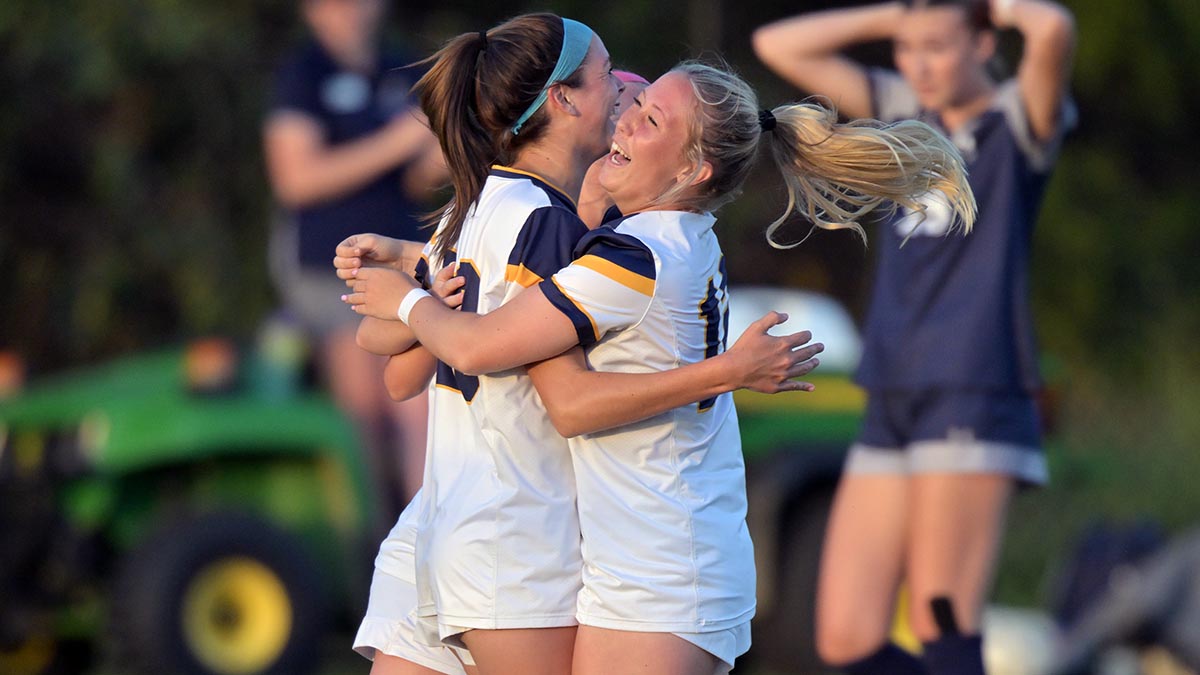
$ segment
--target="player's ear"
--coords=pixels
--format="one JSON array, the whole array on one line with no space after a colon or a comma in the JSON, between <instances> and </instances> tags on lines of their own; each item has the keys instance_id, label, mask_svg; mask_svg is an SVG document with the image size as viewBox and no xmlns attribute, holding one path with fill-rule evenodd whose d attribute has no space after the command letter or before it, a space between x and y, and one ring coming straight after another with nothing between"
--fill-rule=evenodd
<instances>
[{"instance_id":1,"label":"player's ear","mask_svg":"<svg viewBox=\"0 0 1200 675\"><path fill-rule=\"evenodd\" d=\"M571 116L576 117L580 114L578 109L572 101L568 88L561 84L554 84L547 91L547 103L554 109Z\"/></svg>"}]
</instances>

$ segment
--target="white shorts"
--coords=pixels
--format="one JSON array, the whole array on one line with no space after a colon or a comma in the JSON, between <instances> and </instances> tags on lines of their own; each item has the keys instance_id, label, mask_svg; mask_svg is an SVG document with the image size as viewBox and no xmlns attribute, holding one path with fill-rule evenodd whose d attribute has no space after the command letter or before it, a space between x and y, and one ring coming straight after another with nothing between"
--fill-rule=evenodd
<instances>
[{"instance_id":1,"label":"white shorts","mask_svg":"<svg viewBox=\"0 0 1200 675\"><path fill-rule=\"evenodd\" d=\"M702 633L681 633L677 632L673 634L697 646L718 658L720 662L715 670L713 675L725 675L733 669L737 657L747 652L751 645L751 634L750 623L746 622L728 629Z\"/></svg>"},{"instance_id":2,"label":"white shorts","mask_svg":"<svg viewBox=\"0 0 1200 675\"><path fill-rule=\"evenodd\" d=\"M475 665L468 651L447 646L429 647L415 637L417 592L414 584L377 569L373 576L367 610L353 643L354 650L369 660L373 660L376 652L398 657L449 675L466 675L462 664Z\"/></svg>"}]
</instances>

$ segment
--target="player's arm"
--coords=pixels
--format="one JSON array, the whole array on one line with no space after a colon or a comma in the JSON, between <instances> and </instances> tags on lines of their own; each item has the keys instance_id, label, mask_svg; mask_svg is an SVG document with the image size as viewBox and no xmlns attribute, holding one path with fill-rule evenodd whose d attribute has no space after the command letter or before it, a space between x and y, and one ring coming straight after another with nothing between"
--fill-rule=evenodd
<instances>
[{"instance_id":1,"label":"player's arm","mask_svg":"<svg viewBox=\"0 0 1200 675\"><path fill-rule=\"evenodd\" d=\"M370 353L383 356L389 356L406 351L417 342L416 338L412 330L405 324L397 320L383 320L368 316L364 316L361 320L356 335L356 341L359 347Z\"/></svg>"},{"instance_id":2,"label":"player's arm","mask_svg":"<svg viewBox=\"0 0 1200 675\"><path fill-rule=\"evenodd\" d=\"M1045 141L1053 137L1061 117L1061 108L1068 81L1075 42L1074 18L1067 9L1056 3L1043 0L991 0L992 22L999 28L1013 28L1022 34L1024 48L1017 75L1018 86L1032 133L1036 140Z\"/></svg>"},{"instance_id":3,"label":"player's arm","mask_svg":"<svg viewBox=\"0 0 1200 675\"><path fill-rule=\"evenodd\" d=\"M415 397L426 390L435 372L437 362L431 353L420 345L416 345L406 350L390 356L384 370L384 384L389 395L393 400L402 401Z\"/></svg>"},{"instance_id":4,"label":"player's arm","mask_svg":"<svg viewBox=\"0 0 1200 675\"><path fill-rule=\"evenodd\" d=\"M420 112L414 109L398 116L378 131L350 142L334 145L327 142L323 128L316 118L304 112L283 108L269 115L264 127L264 148L269 178L276 197L280 203L289 208L303 208L345 195L364 186L386 172L424 154L436 142Z\"/></svg>"},{"instance_id":5,"label":"player's arm","mask_svg":"<svg viewBox=\"0 0 1200 675\"><path fill-rule=\"evenodd\" d=\"M807 331L787 336L769 336L766 330L787 319L784 315L772 313L753 323L729 351L697 363L662 372L637 374L593 371L588 368L581 348L575 348L557 357L528 366L528 371L556 429L565 437L605 430L646 419L674 409L742 388L768 393L788 391L813 391L813 384L792 380L812 371L820 362L814 357L824 349L820 343L804 346L812 337Z\"/></svg>"},{"instance_id":6,"label":"player's arm","mask_svg":"<svg viewBox=\"0 0 1200 675\"><path fill-rule=\"evenodd\" d=\"M755 53L764 64L784 80L809 93L828 97L843 114L852 117L865 117L873 115L870 86L866 68L839 53L845 48L855 44L892 38L896 24L905 9L898 1L861 7L817 12L797 16L762 26L754 32L752 40Z\"/></svg>"}]
</instances>

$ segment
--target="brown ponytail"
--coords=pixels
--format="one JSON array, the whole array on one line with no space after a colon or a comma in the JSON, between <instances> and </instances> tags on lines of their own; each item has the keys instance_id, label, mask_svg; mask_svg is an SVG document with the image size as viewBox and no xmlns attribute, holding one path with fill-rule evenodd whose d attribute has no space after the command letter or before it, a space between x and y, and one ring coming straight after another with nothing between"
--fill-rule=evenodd
<instances>
[{"instance_id":1,"label":"brown ponytail","mask_svg":"<svg viewBox=\"0 0 1200 675\"><path fill-rule=\"evenodd\" d=\"M564 38L562 19L552 13L521 15L487 31L466 33L455 37L426 61L434 65L413 88L439 142L449 170L454 191L453 199L431 216L431 222L447 221L434 245L435 254L442 258L447 250L455 246L469 210L479 197L493 162L511 163L518 150L543 135L549 120L543 107L523 125L520 135L511 134L511 126L543 89L557 62ZM569 86L578 86L581 77L578 70L562 82Z\"/></svg>"}]
</instances>

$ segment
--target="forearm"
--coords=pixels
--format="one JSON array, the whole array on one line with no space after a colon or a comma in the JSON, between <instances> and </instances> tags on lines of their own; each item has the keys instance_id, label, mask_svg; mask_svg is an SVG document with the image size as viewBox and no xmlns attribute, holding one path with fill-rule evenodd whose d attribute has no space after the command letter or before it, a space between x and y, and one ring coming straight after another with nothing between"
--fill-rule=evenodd
<instances>
[{"instance_id":1,"label":"forearm","mask_svg":"<svg viewBox=\"0 0 1200 675\"><path fill-rule=\"evenodd\" d=\"M268 156L273 187L280 202L289 208L303 208L343 196L365 186L385 173L417 157L433 143L433 136L416 121L405 122L403 129L386 127L373 134L334 146L314 141L311 129L304 130L305 140L291 145L289 139L280 144L281 152L272 152L271 130L268 126ZM305 123L285 119L281 124ZM292 131L284 130L285 136Z\"/></svg>"},{"instance_id":2,"label":"forearm","mask_svg":"<svg viewBox=\"0 0 1200 675\"><path fill-rule=\"evenodd\" d=\"M428 388L430 379L434 376L437 361L431 353L419 344L405 351L390 356L384 370L384 383L390 397L397 401L407 400L420 394Z\"/></svg>"},{"instance_id":3,"label":"forearm","mask_svg":"<svg viewBox=\"0 0 1200 675\"><path fill-rule=\"evenodd\" d=\"M581 349L575 349L558 357L530 366L528 371L546 407L551 420L557 430L565 437L600 431L636 422L737 389L736 379L724 359L720 356L671 370L652 373L632 373L600 372L587 369Z\"/></svg>"},{"instance_id":4,"label":"forearm","mask_svg":"<svg viewBox=\"0 0 1200 675\"><path fill-rule=\"evenodd\" d=\"M1070 12L1058 4L1041 0L1011 0L1011 2L996 2L993 10L994 20L1002 27L1010 27L1021 33L1024 45L1017 76L1031 129L1039 140L1050 138L1057 127L1061 104L1067 86L1075 40L1074 20Z\"/></svg>"},{"instance_id":5,"label":"forearm","mask_svg":"<svg viewBox=\"0 0 1200 675\"><path fill-rule=\"evenodd\" d=\"M889 39L893 36L896 22L905 10L900 2L890 2L862 7L815 12L793 17L769 24L756 30L753 36L754 47L760 58L769 65L779 61L831 56L854 44Z\"/></svg>"},{"instance_id":6,"label":"forearm","mask_svg":"<svg viewBox=\"0 0 1200 675\"><path fill-rule=\"evenodd\" d=\"M387 321L367 316L361 319L356 336L356 340L359 347L371 353L384 356L390 356L406 351L416 343L416 339L411 328L399 321Z\"/></svg>"},{"instance_id":7,"label":"forearm","mask_svg":"<svg viewBox=\"0 0 1200 675\"><path fill-rule=\"evenodd\" d=\"M482 315L473 312L452 310L433 298L422 299L411 308L408 319L409 325L419 341L438 358L460 372L471 375L480 375L502 371L552 357L561 353L578 343L578 337L570 320L551 304L538 288L534 287L524 291L495 311Z\"/></svg>"}]
</instances>

